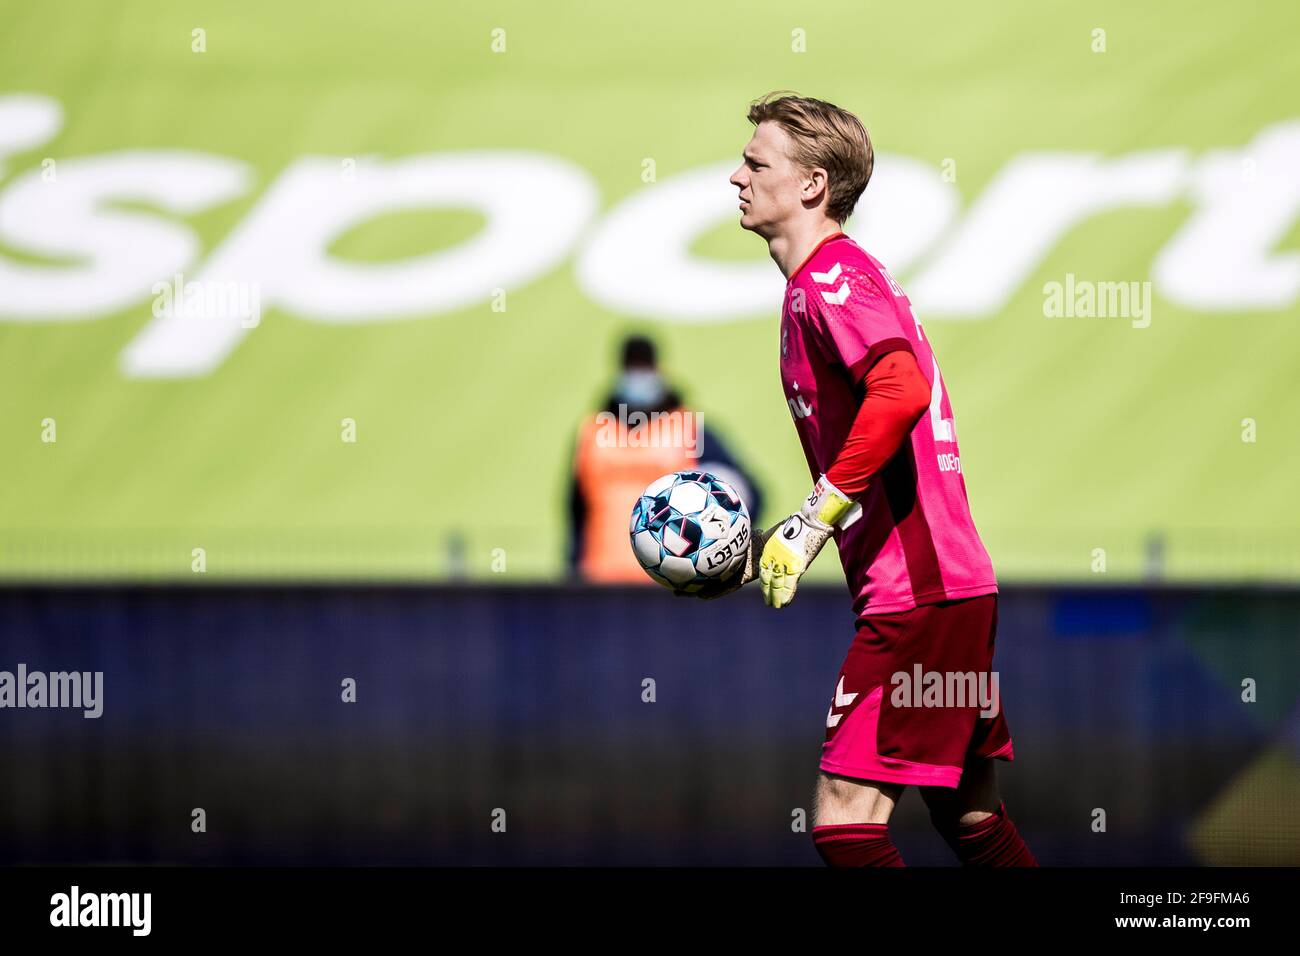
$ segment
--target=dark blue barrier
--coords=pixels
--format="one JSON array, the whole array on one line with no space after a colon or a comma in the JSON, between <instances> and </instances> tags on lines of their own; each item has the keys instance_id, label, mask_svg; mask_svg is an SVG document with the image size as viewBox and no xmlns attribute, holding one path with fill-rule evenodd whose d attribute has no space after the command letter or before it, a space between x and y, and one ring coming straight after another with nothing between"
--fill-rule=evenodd
<instances>
[{"instance_id":1,"label":"dark blue barrier","mask_svg":"<svg viewBox=\"0 0 1300 956\"><path fill-rule=\"evenodd\" d=\"M0 591L0 670L103 671L104 715L87 720L76 710L0 709L0 862L817 864L808 834L791 828L800 811L809 811L826 711L853 623L843 588L806 589L788 610L773 613L751 592L716 602L677 601L658 589L337 587L149 589L15 588ZM999 767L1008 809L1044 864L1300 863L1300 709L1300 591L1063 589L1021 587L1001 594L997 664L1017 760ZM909 864L951 863L916 793L907 794L895 817L894 837ZM207 832L191 832L192 809L206 811ZM357 702L340 701L345 678L356 680ZM1257 682L1257 702L1242 702L1242 680ZM654 680L655 702L643 702L644 680ZM1106 813L1105 833L1092 828L1098 807ZM505 833L492 827L504 810Z\"/></svg>"}]
</instances>

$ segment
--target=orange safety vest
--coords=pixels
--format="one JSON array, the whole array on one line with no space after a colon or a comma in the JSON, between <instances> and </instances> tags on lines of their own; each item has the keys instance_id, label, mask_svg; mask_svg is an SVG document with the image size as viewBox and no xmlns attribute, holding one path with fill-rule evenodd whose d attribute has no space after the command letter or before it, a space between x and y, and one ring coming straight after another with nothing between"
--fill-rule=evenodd
<instances>
[{"instance_id":1,"label":"orange safety vest","mask_svg":"<svg viewBox=\"0 0 1300 956\"><path fill-rule=\"evenodd\" d=\"M649 423L630 429L616 418L603 424L596 415L586 420L580 431L575 454L575 476L587 509L579 568L586 580L611 583L654 583L638 562L630 543L630 520L633 506L646 487L658 477L676 471L691 470L700 459L687 454L688 443L697 449L702 436L695 431L695 416L680 408L658 415L658 428ZM668 436L684 436L685 441L670 441Z\"/></svg>"}]
</instances>

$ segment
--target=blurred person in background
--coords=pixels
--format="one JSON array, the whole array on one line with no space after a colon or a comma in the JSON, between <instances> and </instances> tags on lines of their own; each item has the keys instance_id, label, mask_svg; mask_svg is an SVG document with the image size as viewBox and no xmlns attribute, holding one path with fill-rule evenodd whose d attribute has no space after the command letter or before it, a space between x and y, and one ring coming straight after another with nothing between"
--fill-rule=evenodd
<instances>
[{"instance_id":1,"label":"blurred person in background","mask_svg":"<svg viewBox=\"0 0 1300 956\"><path fill-rule=\"evenodd\" d=\"M633 503L655 478L676 471L707 471L732 484L756 522L762 506L761 490L720 440L716 432L703 426L699 415L685 407L678 391L666 382L658 366L655 343L643 335L628 336L621 346L621 369L601 412L584 419L576 439L568 497L570 518L569 565L577 576L596 583L653 583L637 561L629 542L629 522Z\"/></svg>"}]
</instances>

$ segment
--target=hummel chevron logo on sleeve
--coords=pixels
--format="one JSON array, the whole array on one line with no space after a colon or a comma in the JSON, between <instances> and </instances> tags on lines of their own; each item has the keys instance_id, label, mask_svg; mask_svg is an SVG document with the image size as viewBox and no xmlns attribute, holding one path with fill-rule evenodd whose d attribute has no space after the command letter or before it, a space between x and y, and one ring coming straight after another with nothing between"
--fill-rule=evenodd
<instances>
[{"instance_id":1,"label":"hummel chevron logo on sleeve","mask_svg":"<svg viewBox=\"0 0 1300 956\"><path fill-rule=\"evenodd\" d=\"M826 302L841 306L850 294L849 284L845 280L834 293L821 291L821 295ZM832 284L840 277L842 269L841 264L836 262L830 271L824 273L812 272L811 275L815 282L822 284Z\"/></svg>"},{"instance_id":2,"label":"hummel chevron logo on sleeve","mask_svg":"<svg viewBox=\"0 0 1300 956\"><path fill-rule=\"evenodd\" d=\"M849 296L850 289L846 280L835 293L830 293L822 290L821 295L826 302L838 305L842 305Z\"/></svg>"},{"instance_id":3,"label":"hummel chevron logo on sleeve","mask_svg":"<svg viewBox=\"0 0 1300 956\"><path fill-rule=\"evenodd\" d=\"M821 284L833 284L839 277L841 273L841 264L836 262L830 271L823 273L811 272L812 279Z\"/></svg>"}]
</instances>

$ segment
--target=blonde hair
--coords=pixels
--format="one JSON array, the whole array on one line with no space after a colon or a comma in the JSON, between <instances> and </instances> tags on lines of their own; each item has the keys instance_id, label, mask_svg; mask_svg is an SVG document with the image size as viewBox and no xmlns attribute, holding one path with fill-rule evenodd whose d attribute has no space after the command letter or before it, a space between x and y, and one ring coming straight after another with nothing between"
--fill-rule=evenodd
<instances>
[{"instance_id":1,"label":"blonde hair","mask_svg":"<svg viewBox=\"0 0 1300 956\"><path fill-rule=\"evenodd\" d=\"M756 127L763 121L773 121L782 127L792 140L792 161L806 169L820 167L826 170L828 178L827 216L842 224L848 219L871 176L874 163L873 149L867 129L854 114L825 101L799 96L789 91L775 91L751 103L747 118Z\"/></svg>"}]
</instances>

